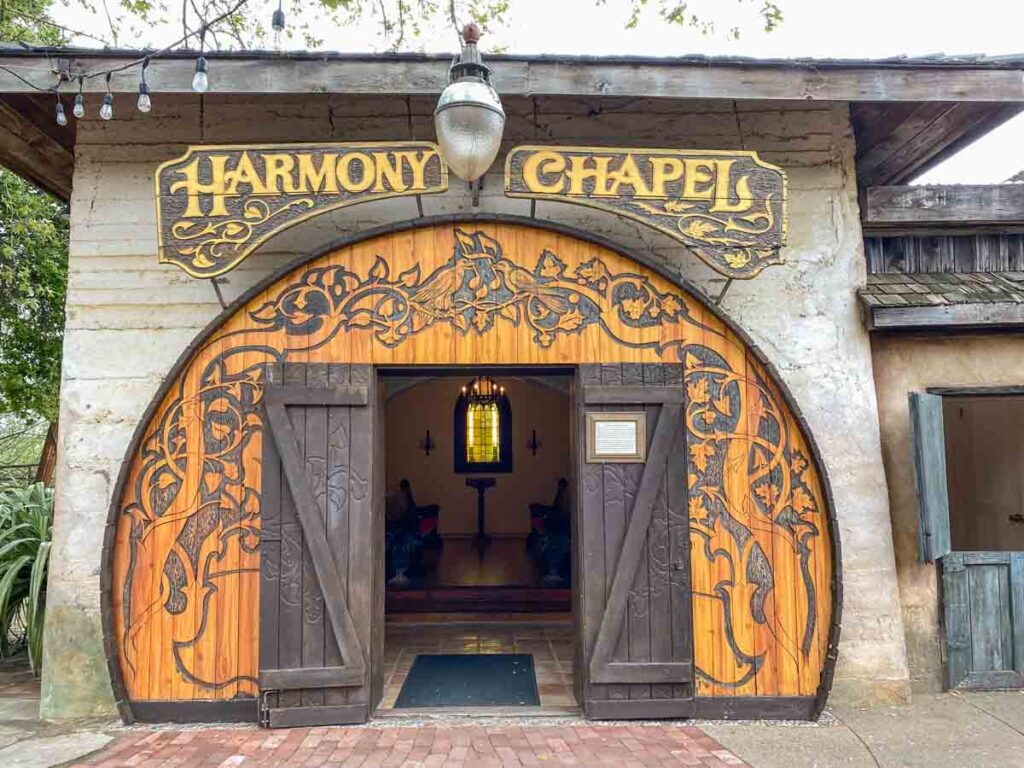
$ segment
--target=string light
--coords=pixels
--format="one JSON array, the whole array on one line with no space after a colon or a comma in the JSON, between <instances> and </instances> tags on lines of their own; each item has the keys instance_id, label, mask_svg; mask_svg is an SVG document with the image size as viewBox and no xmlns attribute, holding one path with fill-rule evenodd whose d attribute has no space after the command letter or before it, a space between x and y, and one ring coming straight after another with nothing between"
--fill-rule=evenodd
<instances>
[{"instance_id":1,"label":"string light","mask_svg":"<svg viewBox=\"0 0 1024 768\"><path fill-rule=\"evenodd\" d=\"M186 45L195 32L187 29L184 36L167 46L137 59L105 70L72 72L64 67L57 72L59 79L57 86L46 87L35 84L4 67L0 67L20 80L35 91L56 93L55 116L58 125L67 126L68 118L59 90L61 82L78 81L78 90L74 97L71 112L77 120L85 117L84 81L102 76L106 78L106 88L99 116L104 120L110 120L114 118L113 97L111 89L111 78L114 73L123 72L141 64L142 69L138 92L137 109L144 113L151 111L152 105L149 87L146 78L146 70L152 58L160 58L177 50L178 46ZM205 22L199 31L200 53L195 62L195 71L192 82L192 89L201 94L209 89L208 64L204 54L204 41L206 30L216 27L219 23L237 13L250 0L236 0L233 5L211 20ZM284 30L285 17L280 0L273 16L272 25L276 33Z\"/></svg>"},{"instance_id":2,"label":"string light","mask_svg":"<svg viewBox=\"0 0 1024 768\"><path fill-rule=\"evenodd\" d=\"M198 93L205 93L209 87L209 83L207 71L207 62L204 56L199 56L195 63L195 73L192 80L192 90Z\"/></svg>"},{"instance_id":3,"label":"string light","mask_svg":"<svg viewBox=\"0 0 1024 768\"><path fill-rule=\"evenodd\" d=\"M75 97L72 112L76 118L81 118L85 116L84 100L84 96L82 92L84 79L83 76L79 75L78 80L79 86L79 90Z\"/></svg>"},{"instance_id":4,"label":"string light","mask_svg":"<svg viewBox=\"0 0 1024 768\"><path fill-rule=\"evenodd\" d=\"M104 96L102 105L100 109L100 115L101 119L108 121L113 118L113 96L110 89L111 72L106 73L106 92Z\"/></svg>"},{"instance_id":5,"label":"string light","mask_svg":"<svg viewBox=\"0 0 1024 768\"><path fill-rule=\"evenodd\" d=\"M147 56L142 65L141 74L141 78L138 90L137 109L143 113L147 113L151 111L152 105L148 85L146 81L146 72L149 64L149 60Z\"/></svg>"},{"instance_id":6,"label":"string light","mask_svg":"<svg viewBox=\"0 0 1024 768\"><path fill-rule=\"evenodd\" d=\"M62 127L67 126L68 121L63 104L61 100L59 91L57 91L56 98L56 121L58 125Z\"/></svg>"},{"instance_id":7,"label":"string light","mask_svg":"<svg viewBox=\"0 0 1024 768\"><path fill-rule=\"evenodd\" d=\"M207 62L203 54L206 28L204 27L200 30L199 39L199 44L200 54L195 63L195 71L192 82L192 90L198 93L205 93L209 87L209 81L207 71Z\"/></svg>"}]
</instances>

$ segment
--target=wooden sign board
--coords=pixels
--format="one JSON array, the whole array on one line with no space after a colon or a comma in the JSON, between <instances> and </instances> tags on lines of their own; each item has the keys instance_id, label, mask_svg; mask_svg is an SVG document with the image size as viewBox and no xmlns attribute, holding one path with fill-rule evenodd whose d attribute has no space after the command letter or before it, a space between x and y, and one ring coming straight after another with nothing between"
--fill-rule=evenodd
<instances>
[{"instance_id":1,"label":"wooden sign board","mask_svg":"<svg viewBox=\"0 0 1024 768\"><path fill-rule=\"evenodd\" d=\"M644 412L592 412L587 414L587 463L642 463L646 461L646 420Z\"/></svg>"},{"instance_id":2,"label":"wooden sign board","mask_svg":"<svg viewBox=\"0 0 1024 768\"><path fill-rule=\"evenodd\" d=\"M779 252L785 241L787 221L787 182L783 170L760 160L755 152L581 147L522 146L512 149L506 159L505 190L508 196L561 201L602 209L640 221L687 245L695 254L719 272L731 278L752 278L768 265L783 263Z\"/></svg>"},{"instance_id":3,"label":"wooden sign board","mask_svg":"<svg viewBox=\"0 0 1024 768\"><path fill-rule=\"evenodd\" d=\"M196 278L212 278L233 269L268 238L319 213L363 202L400 196L440 193L448 190L447 168L436 145L428 142L384 142L190 147L184 156L160 165L156 174L156 192L159 260L177 265Z\"/></svg>"}]
</instances>

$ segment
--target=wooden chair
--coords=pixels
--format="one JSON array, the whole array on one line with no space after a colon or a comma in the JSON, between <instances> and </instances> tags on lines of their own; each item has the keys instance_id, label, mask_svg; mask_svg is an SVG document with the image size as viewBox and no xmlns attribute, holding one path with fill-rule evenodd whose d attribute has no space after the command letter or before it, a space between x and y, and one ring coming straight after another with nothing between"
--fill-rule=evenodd
<instances>
[{"instance_id":1,"label":"wooden chair","mask_svg":"<svg viewBox=\"0 0 1024 768\"><path fill-rule=\"evenodd\" d=\"M405 514L410 518L418 521L417 531L425 546L441 546L441 540L438 533L439 515L439 506L435 504L421 505L416 504L408 479L402 479L400 483L400 494L404 501L405 507Z\"/></svg>"},{"instance_id":2,"label":"wooden chair","mask_svg":"<svg viewBox=\"0 0 1024 768\"><path fill-rule=\"evenodd\" d=\"M534 503L529 505L531 530L526 543L528 553L541 570L543 583L547 586L561 586L568 583L570 576L570 512L568 508L568 481L562 477L558 482L557 489L553 502L549 505Z\"/></svg>"},{"instance_id":3,"label":"wooden chair","mask_svg":"<svg viewBox=\"0 0 1024 768\"><path fill-rule=\"evenodd\" d=\"M568 519L567 500L568 481L562 477L558 482L557 489L554 499L550 505L532 502L529 506L531 522L531 532L545 533L549 521Z\"/></svg>"},{"instance_id":4,"label":"wooden chair","mask_svg":"<svg viewBox=\"0 0 1024 768\"><path fill-rule=\"evenodd\" d=\"M386 568L388 585L397 588L405 588L411 586L410 578L419 578L436 566L436 557L425 557L425 551L436 552L441 546L441 540L437 530L439 519L439 505L417 505L412 494L410 482L403 478L396 493L388 495L385 502L386 518Z\"/></svg>"}]
</instances>

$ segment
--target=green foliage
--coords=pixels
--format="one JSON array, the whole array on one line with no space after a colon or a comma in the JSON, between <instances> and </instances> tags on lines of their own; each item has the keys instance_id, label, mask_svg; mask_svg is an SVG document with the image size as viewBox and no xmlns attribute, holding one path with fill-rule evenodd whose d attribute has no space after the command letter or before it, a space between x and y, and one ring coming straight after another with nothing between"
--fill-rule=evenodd
<instances>
[{"instance_id":1,"label":"green foliage","mask_svg":"<svg viewBox=\"0 0 1024 768\"><path fill-rule=\"evenodd\" d=\"M7 42L19 42L43 45L59 45L65 42L61 30L53 24L47 13L53 0L0 0L0 40Z\"/></svg>"},{"instance_id":2,"label":"green foliage","mask_svg":"<svg viewBox=\"0 0 1024 768\"><path fill-rule=\"evenodd\" d=\"M67 273L68 227L66 206L8 171L0 170L0 413L37 414L52 420L56 417L59 387Z\"/></svg>"},{"instance_id":3,"label":"green foliage","mask_svg":"<svg viewBox=\"0 0 1024 768\"><path fill-rule=\"evenodd\" d=\"M507 22L512 0L291 0L287 3L288 25L284 33L285 47L323 48L325 41L322 35L325 29L373 22L360 28L370 28L375 24L384 45L393 51L418 45L424 36L450 27L453 35L468 21L475 21L486 33L500 28ZM267 2L250 2L237 9L238 0L209 0L180 6L148 0L121 0L116 5L96 0L77 0L78 4L96 14L105 14L110 28L103 42L116 46L129 39L145 34L148 27L169 25L189 35L188 45L196 47L200 30L225 13L229 15L206 30L204 45L214 48L267 48L272 40ZM746 22L757 20L769 32L783 20L777 0L730 0L725 3L708 0L611 0L623 8L622 24L629 29L638 25L642 17L649 14L662 23L710 36L728 21L727 37L739 38L741 25L732 23L742 14ZM596 4L605 4L609 0L592 0Z\"/></svg>"},{"instance_id":4,"label":"green foliage","mask_svg":"<svg viewBox=\"0 0 1024 768\"><path fill-rule=\"evenodd\" d=\"M38 675L41 667L43 628L45 615L45 596L54 506L54 490L39 483L26 486L10 486L0 490L0 655L7 656L26 648L34 674Z\"/></svg>"},{"instance_id":5,"label":"green foliage","mask_svg":"<svg viewBox=\"0 0 1024 768\"><path fill-rule=\"evenodd\" d=\"M707 16L703 13L692 9L689 2L681 2L677 0L630 0L630 13L626 23L627 28L637 27L644 12L653 8L662 21L674 26L695 29L705 36L716 32L716 20ZM761 3L755 10L766 32L771 32L783 21L780 6L772 0L753 0ZM728 29L728 36L736 40L740 37L740 27L734 25ZM738 5L745 5L748 0L734 0ZM603 4L608 0L597 0Z\"/></svg>"},{"instance_id":6,"label":"green foliage","mask_svg":"<svg viewBox=\"0 0 1024 768\"><path fill-rule=\"evenodd\" d=\"M48 424L44 418L20 418L11 414L0 414L0 487L16 481L29 482L35 478L47 432Z\"/></svg>"}]
</instances>

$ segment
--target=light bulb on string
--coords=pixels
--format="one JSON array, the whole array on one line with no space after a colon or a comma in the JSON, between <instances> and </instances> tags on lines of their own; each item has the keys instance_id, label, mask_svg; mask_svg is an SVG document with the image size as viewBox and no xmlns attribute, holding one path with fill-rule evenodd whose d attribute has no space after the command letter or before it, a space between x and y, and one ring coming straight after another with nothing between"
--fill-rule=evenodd
<instances>
[{"instance_id":1,"label":"light bulb on string","mask_svg":"<svg viewBox=\"0 0 1024 768\"><path fill-rule=\"evenodd\" d=\"M76 118L81 118L85 116L84 97L82 92L83 84L83 78L79 75L79 91L75 97L72 112Z\"/></svg>"},{"instance_id":2,"label":"light bulb on string","mask_svg":"<svg viewBox=\"0 0 1024 768\"><path fill-rule=\"evenodd\" d=\"M143 113L147 113L151 111L152 105L147 83L143 81L144 82L140 82L137 103L137 110Z\"/></svg>"},{"instance_id":3,"label":"light bulb on string","mask_svg":"<svg viewBox=\"0 0 1024 768\"><path fill-rule=\"evenodd\" d=\"M56 110L56 121L58 125L62 127L67 126L68 122L67 116L65 112L64 106L60 98L59 92L57 93Z\"/></svg>"},{"instance_id":4,"label":"light bulb on string","mask_svg":"<svg viewBox=\"0 0 1024 768\"><path fill-rule=\"evenodd\" d=\"M198 93L205 93L209 87L209 82L207 70L207 61L202 55L196 59L195 68L195 73L192 80L192 90Z\"/></svg>"},{"instance_id":5,"label":"light bulb on string","mask_svg":"<svg viewBox=\"0 0 1024 768\"><path fill-rule=\"evenodd\" d=\"M204 26L199 29L199 56L195 62L195 70L191 85L193 91L199 93L205 93L209 87L209 83L207 61L204 56L206 27Z\"/></svg>"},{"instance_id":6,"label":"light bulb on string","mask_svg":"<svg viewBox=\"0 0 1024 768\"><path fill-rule=\"evenodd\" d=\"M114 114L113 109L113 96L110 90L110 83L111 73L108 72L106 76L106 83L107 89L103 99L102 105L100 109L100 115L101 119L108 121L112 119Z\"/></svg>"},{"instance_id":7,"label":"light bulb on string","mask_svg":"<svg viewBox=\"0 0 1024 768\"><path fill-rule=\"evenodd\" d=\"M139 85L138 91L137 108L139 112L146 113L151 112L152 104L149 89L146 79L146 72L149 62L148 56L144 61L142 66L141 79Z\"/></svg>"}]
</instances>

